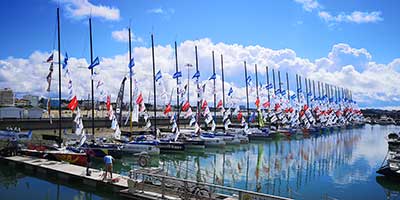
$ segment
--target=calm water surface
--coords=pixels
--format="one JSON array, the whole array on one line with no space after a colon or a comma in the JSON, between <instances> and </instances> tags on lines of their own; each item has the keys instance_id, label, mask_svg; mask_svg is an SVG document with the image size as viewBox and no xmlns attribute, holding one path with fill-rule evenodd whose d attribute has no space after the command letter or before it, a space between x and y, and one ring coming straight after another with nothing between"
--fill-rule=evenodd
<instances>
[{"instance_id":1,"label":"calm water surface","mask_svg":"<svg viewBox=\"0 0 400 200\"><path fill-rule=\"evenodd\" d=\"M375 172L381 165L387 151L387 145L385 137L389 132L400 132L400 126L373 126L367 125L362 128L338 131L307 138L278 139L235 146L228 146L224 149L207 149L203 151L169 154L165 154L152 158L151 166L163 168L169 175L184 178L266 193L298 199L399 199L400 184L379 176ZM1 199L117 199L118 197L106 188L95 189L76 183L67 183L47 177L40 177L25 170L12 168L8 166L0 166L0 187ZM125 175L131 169L138 168L136 161L130 157L119 161L115 165L115 171ZM102 165L98 160L96 167L101 169Z\"/></svg>"}]
</instances>

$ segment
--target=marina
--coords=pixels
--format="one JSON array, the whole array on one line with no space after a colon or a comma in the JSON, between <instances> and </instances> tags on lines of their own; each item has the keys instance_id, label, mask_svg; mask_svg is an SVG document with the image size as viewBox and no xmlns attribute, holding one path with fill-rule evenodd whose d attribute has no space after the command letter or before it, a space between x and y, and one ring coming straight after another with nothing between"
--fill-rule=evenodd
<instances>
[{"instance_id":1,"label":"marina","mask_svg":"<svg viewBox=\"0 0 400 200\"><path fill-rule=\"evenodd\" d=\"M372 198L376 199L391 198L400 191L396 189L396 183L374 172L380 167L387 152L387 142L381 138L387 137L386 132L400 132L400 127L394 126L365 125L365 127L338 131L307 137L273 139L269 141L257 141L246 144L230 146L223 148L210 148L182 153L162 154L158 156L152 156L147 167L162 170L167 176L181 178L185 180L204 180L208 183L295 199L305 199L316 198L327 199ZM102 189L94 189L85 185L79 179L66 186L65 191L76 190L71 194L82 195L87 199L97 199L101 198L122 199L120 195L114 194L112 187L107 186ZM16 186L1 187L1 193L7 195L14 195L14 187L20 188L19 184L37 183L37 178L44 179L39 170L33 171L29 169L18 168L19 173L32 178L21 179L12 174L6 175L7 167L2 166L2 180L13 179ZM114 162L114 177L128 177L131 170L143 169L134 159L126 157ZM96 177L103 167L102 161L96 159L92 177ZM39 181L41 185L46 184L56 187L58 183ZM46 191L35 193L39 199L46 195ZM84 173L85 167L78 167L78 174ZM363 192L367 187L371 192L367 193ZM120 178L121 184L126 179ZM56 198L54 191L51 198ZM370 146L374 146L378 148L370 149ZM51 163L56 161L44 161Z\"/></svg>"},{"instance_id":2,"label":"marina","mask_svg":"<svg viewBox=\"0 0 400 200\"><path fill-rule=\"evenodd\" d=\"M395 199L400 197L400 100L397 82L400 78L400 63L393 45L389 48L376 33L392 36L388 26L383 27L396 13L382 5L385 14L371 3L349 5L358 9L349 13L340 2L329 4L315 0L296 0L273 2L212 2L166 2L69 0L44 2L17 2L1 2L2 25L15 24L12 29L6 29L4 38L0 38L5 50L0 51L0 189L1 199L74 199L217 200ZM394 36L386 38L393 44L398 40ZM9 12L17 7L21 12ZM276 12L285 7L286 12ZM16 18L14 13L24 13ZM367 44L368 38L376 38ZM312 16L321 20L316 23ZM321 55L331 46L331 50Z\"/></svg>"}]
</instances>

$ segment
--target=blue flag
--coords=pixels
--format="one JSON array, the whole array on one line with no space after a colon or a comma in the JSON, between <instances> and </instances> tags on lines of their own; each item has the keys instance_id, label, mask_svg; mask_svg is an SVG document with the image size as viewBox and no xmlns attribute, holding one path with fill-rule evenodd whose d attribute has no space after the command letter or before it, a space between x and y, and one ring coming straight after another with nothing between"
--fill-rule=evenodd
<instances>
[{"instance_id":1,"label":"blue flag","mask_svg":"<svg viewBox=\"0 0 400 200\"><path fill-rule=\"evenodd\" d=\"M249 85L251 82L252 81L251 76L248 76L246 80L247 84Z\"/></svg>"},{"instance_id":2,"label":"blue flag","mask_svg":"<svg viewBox=\"0 0 400 200\"><path fill-rule=\"evenodd\" d=\"M132 56L132 58L129 63L128 68L130 68L130 69L135 66L134 58Z\"/></svg>"},{"instance_id":3,"label":"blue flag","mask_svg":"<svg viewBox=\"0 0 400 200\"><path fill-rule=\"evenodd\" d=\"M272 83L268 83L270 84L267 84L266 89L268 89L268 90L273 88L273 87Z\"/></svg>"},{"instance_id":4,"label":"blue flag","mask_svg":"<svg viewBox=\"0 0 400 200\"><path fill-rule=\"evenodd\" d=\"M100 64L99 58L97 56L94 61L89 65L91 66L88 66L88 69L92 69L96 66Z\"/></svg>"},{"instance_id":5,"label":"blue flag","mask_svg":"<svg viewBox=\"0 0 400 200\"><path fill-rule=\"evenodd\" d=\"M286 95L286 90L282 90L281 93L282 96Z\"/></svg>"},{"instance_id":6,"label":"blue flag","mask_svg":"<svg viewBox=\"0 0 400 200\"><path fill-rule=\"evenodd\" d=\"M216 74L214 72L213 75L207 80L215 80L216 78Z\"/></svg>"},{"instance_id":7,"label":"blue flag","mask_svg":"<svg viewBox=\"0 0 400 200\"><path fill-rule=\"evenodd\" d=\"M276 88L275 95L277 95L281 93L281 92L279 88L277 90Z\"/></svg>"},{"instance_id":8,"label":"blue flag","mask_svg":"<svg viewBox=\"0 0 400 200\"><path fill-rule=\"evenodd\" d=\"M68 55L66 51L64 60L62 64L63 65L63 69L65 69L68 63L68 58L69 60Z\"/></svg>"},{"instance_id":9,"label":"blue flag","mask_svg":"<svg viewBox=\"0 0 400 200\"><path fill-rule=\"evenodd\" d=\"M200 72L199 71L195 71L197 72L193 75L192 79L197 78L201 77L200 76Z\"/></svg>"},{"instance_id":10,"label":"blue flag","mask_svg":"<svg viewBox=\"0 0 400 200\"><path fill-rule=\"evenodd\" d=\"M249 118L249 122L254 122L256 117L255 112L252 112L251 116Z\"/></svg>"},{"instance_id":11,"label":"blue flag","mask_svg":"<svg viewBox=\"0 0 400 200\"><path fill-rule=\"evenodd\" d=\"M310 92L306 95L311 97L312 95L312 93Z\"/></svg>"},{"instance_id":12,"label":"blue flag","mask_svg":"<svg viewBox=\"0 0 400 200\"><path fill-rule=\"evenodd\" d=\"M297 97L296 94L294 94L290 96L290 100L291 98L292 100L296 98Z\"/></svg>"},{"instance_id":13,"label":"blue flag","mask_svg":"<svg viewBox=\"0 0 400 200\"><path fill-rule=\"evenodd\" d=\"M301 87L300 89L299 87L297 90L298 93L301 93L302 91Z\"/></svg>"},{"instance_id":14,"label":"blue flag","mask_svg":"<svg viewBox=\"0 0 400 200\"><path fill-rule=\"evenodd\" d=\"M173 74L173 78L176 79L180 77L182 77L182 73L179 71Z\"/></svg>"},{"instance_id":15,"label":"blue flag","mask_svg":"<svg viewBox=\"0 0 400 200\"><path fill-rule=\"evenodd\" d=\"M158 81L162 78L161 70L159 70L155 76L155 80Z\"/></svg>"},{"instance_id":16,"label":"blue flag","mask_svg":"<svg viewBox=\"0 0 400 200\"><path fill-rule=\"evenodd\" d=\"M228 95L228 96L232 96L231 95L233 92L232 86L229 90Z\"/></svg>"}]
</instances>

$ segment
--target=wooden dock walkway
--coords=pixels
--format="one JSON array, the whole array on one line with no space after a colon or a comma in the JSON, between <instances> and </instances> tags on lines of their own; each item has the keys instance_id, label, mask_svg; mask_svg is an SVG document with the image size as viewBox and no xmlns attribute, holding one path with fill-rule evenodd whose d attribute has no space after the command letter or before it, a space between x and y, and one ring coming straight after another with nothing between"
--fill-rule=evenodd
<instances>
[{"instance_id":1,"label":"wooden dock walkway","mask_svg":"<svg viewBox=\"0 0 400 200\"><path fill-rule=\"evenodd\" d=\"M53 161L34 157L24 156L13 156L11 157L0 157L0 160L6 161L10 165L21 166L28 170L36 171L35 173L47 174L51 176L56 175L56 177L62 180L69 180L71 179L80 181L84 184L94 188L99 187L107 187L118 193L123 197L133 199L144 199L148 200L165 199L173 200L178 199L198 199L199 196L194 197L182 197L182 194L189 194L193 195L192 191L188 192L187 190L182 193L182 189L187 189L188 185L196 186L197 190L206 190L207 196L203 195L201 199L215 199L236 200L247 199L242 195L247 195L250 199L269 200L290 200L286 198L264 194L221 186L204 183L200 183L188 180L165 176L153 169L148 169L133 171L131 172L132 178L118 174L113 173L113 180L117 179L119 181L113 181L110 179L103 181L103 171L96 169L90 168L91 175L86 177L86 167L74 165L65 162ZM239 195L230 196L212 192L215 188L222 189L238 192ZM149 182L151 179L153 183Z\"/></svg>"}]
</instances>

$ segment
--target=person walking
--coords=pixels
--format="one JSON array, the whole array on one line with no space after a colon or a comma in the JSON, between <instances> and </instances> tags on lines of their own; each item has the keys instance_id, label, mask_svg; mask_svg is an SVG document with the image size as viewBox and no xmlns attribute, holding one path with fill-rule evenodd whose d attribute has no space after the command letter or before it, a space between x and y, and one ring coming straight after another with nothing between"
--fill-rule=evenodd
<instances>
[{"instance_id":1,"label":"person walking","mask_svg":"<svg viewBox=\"0 0 400 200\"><path fill-rule=\"evenodd\" d=\"M107 177L108 171L110 174L111 180L112 178L113 164L114 158L110 155L106 154L108 155L104 156L104 159L103 159L105 163L105 174L103 178L103 182Z\"/></svg>"}]
</instances>

